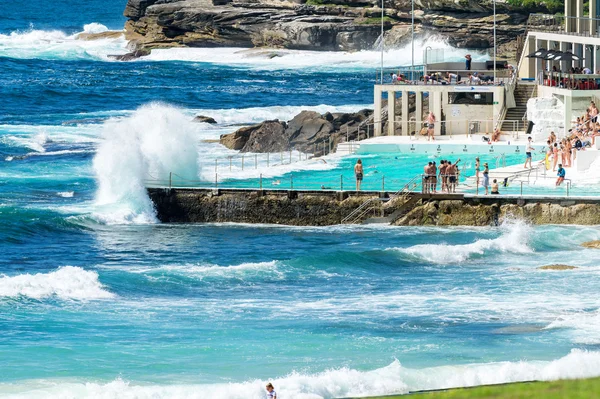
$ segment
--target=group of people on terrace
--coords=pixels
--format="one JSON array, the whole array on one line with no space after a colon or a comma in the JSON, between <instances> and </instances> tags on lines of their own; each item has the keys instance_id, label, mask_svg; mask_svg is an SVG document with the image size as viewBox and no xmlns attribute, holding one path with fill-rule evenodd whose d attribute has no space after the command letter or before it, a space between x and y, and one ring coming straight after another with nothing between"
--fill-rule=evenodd
<instances>
[{"instance_id":1,"label":"group of people on terrace","mask_svg":"<svg viewBox=\"0 0 600 399\"><path fill-rule=\"evenodd\" d=\"M455 193L459 175L459 171L457 166L461 159L457 159L455 163L452 163L448 160L442 160L441 159L439 169L435 161L430 161L424 168L422 187L424 193L437 193L438 183L441 183L441 193Z\"/></svg>"},{"instance_id":2,"label":"group of people on terrace","mask_svg":"<svg viewBox=\"0 0 600 399\"><path fill-rule=\"evenodd\" d=\"M590 76L594 73L589 67L574 67L565 72L554 66L553 66L551 71L543 81L543 85L548 86L552 86L574 90L594 90L599 88L600 80L597 76ZM600 75L600 71L598 71L596 75ZM588 77L580 75L591 75Z\"/></svg>"}]
</instances>

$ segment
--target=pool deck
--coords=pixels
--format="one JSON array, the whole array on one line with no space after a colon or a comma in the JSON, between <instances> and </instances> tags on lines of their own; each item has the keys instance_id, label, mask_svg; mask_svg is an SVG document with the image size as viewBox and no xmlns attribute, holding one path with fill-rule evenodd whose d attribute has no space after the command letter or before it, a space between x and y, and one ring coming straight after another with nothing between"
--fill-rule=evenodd
<instances>
[{"instance_id":1,"label":"pool deck","mask_svg":"<svg viewBox=\"0 0 600 399\"><path fill-rule=\"evenodd\" d=\"M523 155L522 163L503 167L493 168L497 165L490 164L490 177L502 180L507 177L535 184L542 187L550 187L555 185L557 174L551 162L549 171L541 164L548 145L544 142L533 142L532 146L535 150L533 158L533 168L529 169L523 168L528 135L522 133L513 138L508 135L504 135L501 141L492 143L484 142L481 134L473 135L464 135L442 136L436 137L435 141L429 141L423 136L381 136L360 141L355 143L355 150L357 154L387 153L404 153L446 155L460 156L460 154L503 155ZM570 184L583 185L598 185L600 181L600 139L594 148L588 148L582 151L578 151L572 167L566 167L566 179ZM473 177L467 180L467 185L472 185L476 182Z\"/></svg>"}]
</instances>

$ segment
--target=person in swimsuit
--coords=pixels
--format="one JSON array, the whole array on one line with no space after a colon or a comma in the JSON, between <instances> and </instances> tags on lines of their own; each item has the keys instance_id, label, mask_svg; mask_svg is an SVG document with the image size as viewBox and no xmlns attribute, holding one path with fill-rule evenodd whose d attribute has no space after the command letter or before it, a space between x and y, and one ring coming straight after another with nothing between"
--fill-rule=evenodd
<instances>
[{"instance_id":1,"label":"person in swimsuit","mask_svg":"<svg viewBox=\"0 0 600 399\"><path fill-rule=\"evenodd\" d=\"M558 143L555 142L553 145L552 151L553 161L553 172L556 171L556 167L558 162L559 152Z\"/></svg>"},{"instance_id":2,"label":"person in swimsuit","mask_svg":"<svg viewBox=\"0 0 600 399\"><path fill-rule=\"evenodd\" d=\"M485 189L485 195L488 195L489 177L489 167L487 162L483 164L484 168L483 173L483 185Z\"/></svg>"},{"instance_id":3,"label":"person in swimsuit","mask_svg":"<svg viewBox=\"0 0 600 399\"><path fill-rule=\"evenodd\" d=\"M354 169L356 180L356 190L359 191L361 190L361 185L363 178L363 167L361 159L358 159L354 167Z\"/></svg>"},{"instance_id":4,"label":"person in swimsuit","mask_svg":"<svg viewBox=\"0 0 600 399\"><path fill-rule=\"evenodd\" d=\"M491 188L491 194L500 194L499 191L499 186L497 182L497 179L494 179Z\"/></svg>"},{"instance_id":5,"label":"person in swimsuit","mask_svg":"<svg viewBox=\"0 0 600 399\"><path fill-rule=\"evenodd\" d=\"M447 165L445 160L441 160L440 162L439 173L438 175L440 180L442 184L441 189L442 192L447 192L447 184L446 173Z\"/></svg>"},{"instance_id":6,"label":"person in swimsuit","mask_svg":"<svg viewBox=\"0 0 600 399\"><path fill-rule=\"evenodd\" d=\"M532 154L534 150L531 143L532 143L532 138L530 137L528 137L528 144L526 148L526 160L524 166L525 170L526 169L528 164L529 164L529 168L532 168Z\"/></svg>"},{"instance_id":7,"label":"person in swimsuit","mask_svg":"<svg viewBox=\"0 0 600 399\"><path fill-rule=\"evenodd\" d=\"M423 181L423 192L428 194L431 190L431 176L433 164L433 162L429 162L424 168Z\"/></svg>"},{"instance_id":8,"label":"person in swimsuit","mask_svg":"<svg viewBox=\"0 0 600 399\"><path fill-rule=\"evenodd\" d=\"M427 115L426 121L428 125L428 141L434 141L434 128L436 120L435 116L433 112L429 112L428 117Z\"/></svg>"},{"instance_id":9,"label":"person in swimsuit","mask_svg":"<svg viewBox=\"0 0 600 399\"><path fill-rule=\"evenodd\" d=\"M277 395L271 382L266 385L267 394L266 398L269 399L277 399Z\"/></svg>"},{"instance_id":10,"label":"person in swimsuit","mask_svg":"<svg viewBox=\"0 0 600 399\"><path fill-rule=\"evenodd\" d=\"M475 161L475 165L476 179L477 185L479 184L479 180L480 164L480 158L478 157L476 157Z\"/></svg>"},{"instance_id":11,"label":"person in swimsuit","mask_svg":"<svg viewBox=\"0 0 600 399\"><path fill-rule=\"evenodd\" d=\"M446 169L448 177L448 192L450 192L454 193L455 191L458 179L458 170L457 165L460 161L460 159L456 159L458 160L453 164L451 164Z\"/></svg>"},{"instance_id":12,"label":"person in swimsuit","mask_svg":"<svg viewBox=\"0 0 600 399\"><path fill-rule=\"evenodd\" d=\"M556 182L556 186L558 186L564 181L566 174L565 169L564 169L562 164L558 164L559 167L557 175L558 177Z\"/></svg>"},{"instance_id":13,"label":"person in swimsuit","mask_svg":"<svg viewBox=\"0 0 600 399\"><path fill-rule=\"evenodd\" d=\"M430 169L431 173L430 182L431 180L431 186L433 193L437 193L437 168L436 163L434 160Z\"/></svg>"}]
</instances>

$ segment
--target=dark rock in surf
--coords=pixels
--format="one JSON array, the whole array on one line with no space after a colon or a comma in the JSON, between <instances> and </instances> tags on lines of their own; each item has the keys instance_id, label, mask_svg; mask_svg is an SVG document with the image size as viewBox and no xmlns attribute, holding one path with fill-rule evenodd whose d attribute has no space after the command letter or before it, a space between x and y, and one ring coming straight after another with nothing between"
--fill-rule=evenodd
<instances>
[{"instance_id":1,"label":"dark rock in surf","mask_svg":"<svg viewBox=\"0 0 600 399\"><path fill-rule=\"evenodd\" d=\"M150 54L150 50L146 49L140 49L121 55L108 55L109 58L112 58L118 61L130 61L135 60L141 57L146 56Z\"/></svg>"},{"instance_id":2,"label":"dark rock in surf","mask_svg":"<svg viewBox=\"0 0 600 399\"><path fill-rule=\"evenodd\" d=\"M193 122L204 123L213 124L217 124L217 122L214 118L202 115L198 115L194 117Z\"/></svg>"},{"instance_id":3,"label":"dark rock in surf","mask_svg":"<svg viewBox=\"0 0 600 399\"><path fill-rule=\"evenodd\" d=\"M327 113L322 115L313 111L303 111L287 123L278 121L268 121L248 127L242 128L233 133L222 135L219 142L228 148L245 152L275 152L295 150L316 155L322 155L334 150L338 143L347 140L363 139L367 137L366 124L374 113L370 110L362 110L355 113Z\"/></svg>"}]
</instances>

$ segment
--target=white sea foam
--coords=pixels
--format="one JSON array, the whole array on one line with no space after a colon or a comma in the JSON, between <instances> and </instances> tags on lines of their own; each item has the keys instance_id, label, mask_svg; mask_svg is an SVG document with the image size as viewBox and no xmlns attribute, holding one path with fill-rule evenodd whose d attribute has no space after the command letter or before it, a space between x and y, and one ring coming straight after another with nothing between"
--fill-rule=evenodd
<instances>
[{"instance_id":1,"label":"white sea foam","mask_svg":"<svg viewBox=\"0 0 600 399\"><path fill-rule=\"evenodd\" d=\"M74 191L68 191L66 192L58 192L57 195L64 198L72 198L74 195Z\"/></svg>"},{"instance_id":2,"label":"white sea foam","mask_svg":"<svg viewBox=\"0 0 600 399\"><path fill-rule=\"evenodd\" d=\"M379 67L381 62L381 53L377 51L340 52L256 49L251 50L240 48L212 48L208 49L200 48L173 48L154 50L149 57L144 57L143 60L161 61L170 61L177 60L181 61L204 62L226 65L241 65L261 69L314 68L359 69ZM444 55L447 60L464 61L465 49L457 49L450 46L442 39L435 37L431 37L424 40L416 40L415 49L423 49L429 47L436 49L444 49ZM411 64L411 58L410 43L402 48L384 51L384 66L389 67ZM423 60L423 51L415 50L415 64L421 64ZM483 60L486 56L482 53L471 51L475 61Z\"/></svg>"},{"instance_id":3,"label":"white sea foam","mask_svg":"<svg viewBox=\"0 0 600 399\"><path fill-rule=\"evenodd\" d=\"M109 60L108 55L113 54L122 54L127 52L125 37L114 39L105 39L86 41L77 39L78 34L70 35L58 30L47 31L30 29L31 30L6 34L0 34L0 56L13 58L28 59L36 58L41 59L92 59ZM104 26L97 23L92 23L84 26L84 33L99 33L109 30Z\"/></svg>"},{"instance_id":4,"label":"white sea foam","mask_svg":"<svg viewBox=\"0 0 600 399\"><path fill-rule=\"evenodd\" d=\"M399 251L437 264L457 263L462 262L476 255L482 255L491 252L527 253L534 252L527 243L530 241L533 230L529 225L522 221L509 221L500 226L502 233L500 237L493 239L481 239L469 244L460 244L456 245L444 244L422 244L413 246L406 248L389 248L389 250Z\"/></svg>"},{"instance_id":5,"label":"white sea foam","mask_svg":"<svg viewBox=\"0 0 600 399\"><path fill-rule=\"evenodd\" d=\"M94 23L96 22L84 25L83 33L84 32L85 33L96 34L106 32L108 31L108 28L104 25L97 23Z\"/></svg>"},{"instance_id":6,"label":"white sea foam","mask_svg":"<svg viewBox=\"0 0 600 399\"><path fill-rule=\"evenodd\" d=\"M160 274L175 274L182 275L193 278L202 279L211 277L228 278L242 278L259 274L263 275L267 274L281 277L282 273L278 269L278 261L271 261L269 262L251 262L228 266L212 265L213 264L203 265L188 264L186 265L166 265L155 267L124 267L119 269L132 273L153 275Z\"/></svg>"},{"instance_id":7,"label":"white sea foam","mask_svg":"<svg viewBox=\"0 0 600 399\"><path fill-rule=\"evenodd\" d=\"M66 266L49 273L25 274L14 276L5 276L0 277L0 297L16 297L23 296L38 299L46 298L55 296L61 299L71 299L86 300L112 298L115 295L104 289L103 285L99 282L97 273L93 271L87 271L79 267Z\"/></svg>"},{"instance_id":8,"label":"white sea foam","mask_svg":"<svg viewBox=\"0 0 600 399\"><path fill-rule=\"evenodd\" d=\"M0 393L4 397L15 399L36 398L40 397L55 398L65 397L74 398L116 398L123 399L134 398L139 399L150 398L154 399L173 398L262 399L265 395L264 387L267 382L272 382L276 389L279 397L290 399L327 399L339 397L361 397L375 395L399 394L428 389L438 389L533 380L573 379L598 376L600 372L600 353L574 350L570 354L553 361L529 361L455 365L417 369L405 368L397 360L385 367L370 371L361 371L347 368L333 369L314 374L292 373L287 376L279 378L253 380L244 382L186 385L138 385L119 379L105 384L94 382L29 381L20 385L12 384L0 384Z\"/></svg>"},{"instance_id":9,"label":"white sea foam","mask_svg":"<svg viewBox=\"0 0 600 399\"><path fill-rule=\"evenodd\" d=\"M559 317L545 328L548 329L565 329L566 333L571 336L572 341L578 344L592 345L596 345L600 344L600 311L597 310L593 312L580 312L572 314L566 314Z\"/></svg>"},{"instance_id":10,"label":"white sea foam","mask_svg":"<svg viewBox=\"0 0 600 399\"><path fill-rule=\"evenodd\" d=\"M220 109L202 109L192 110L197 114L203 114L215 118L219 125L228 125L251 124L258 123L267 120L271 120L278 119L283 121L287 121L291 119L302 111L306 110L318 112L322 114L326 112L337 113L346 113L355 112L367 108L373 108L373 104L363 104L333 105L319 104L321 105L293 106L280 106L258 107L242 108Z\"/></svg>"},{"instance_id":11,"label":"white sea foam","mask_svg":"<svg viewBox=\"0 0 600 399\"><path fill-rule=\"evenodd\" d=\"M151 223L156 221L153 205L148 196L145 187L145 179L168 178L170 173L187 180L198 180L199 169L198 165L197 134L202 125L191 122L190 118L177 108L160 104L150 104L139 109L129 117L109 120L104 125L103 134L104 140L98 148L93 164L99 185L96 197L96 214L99 220L106 223Z\"/></svg>"}]
</instances>

